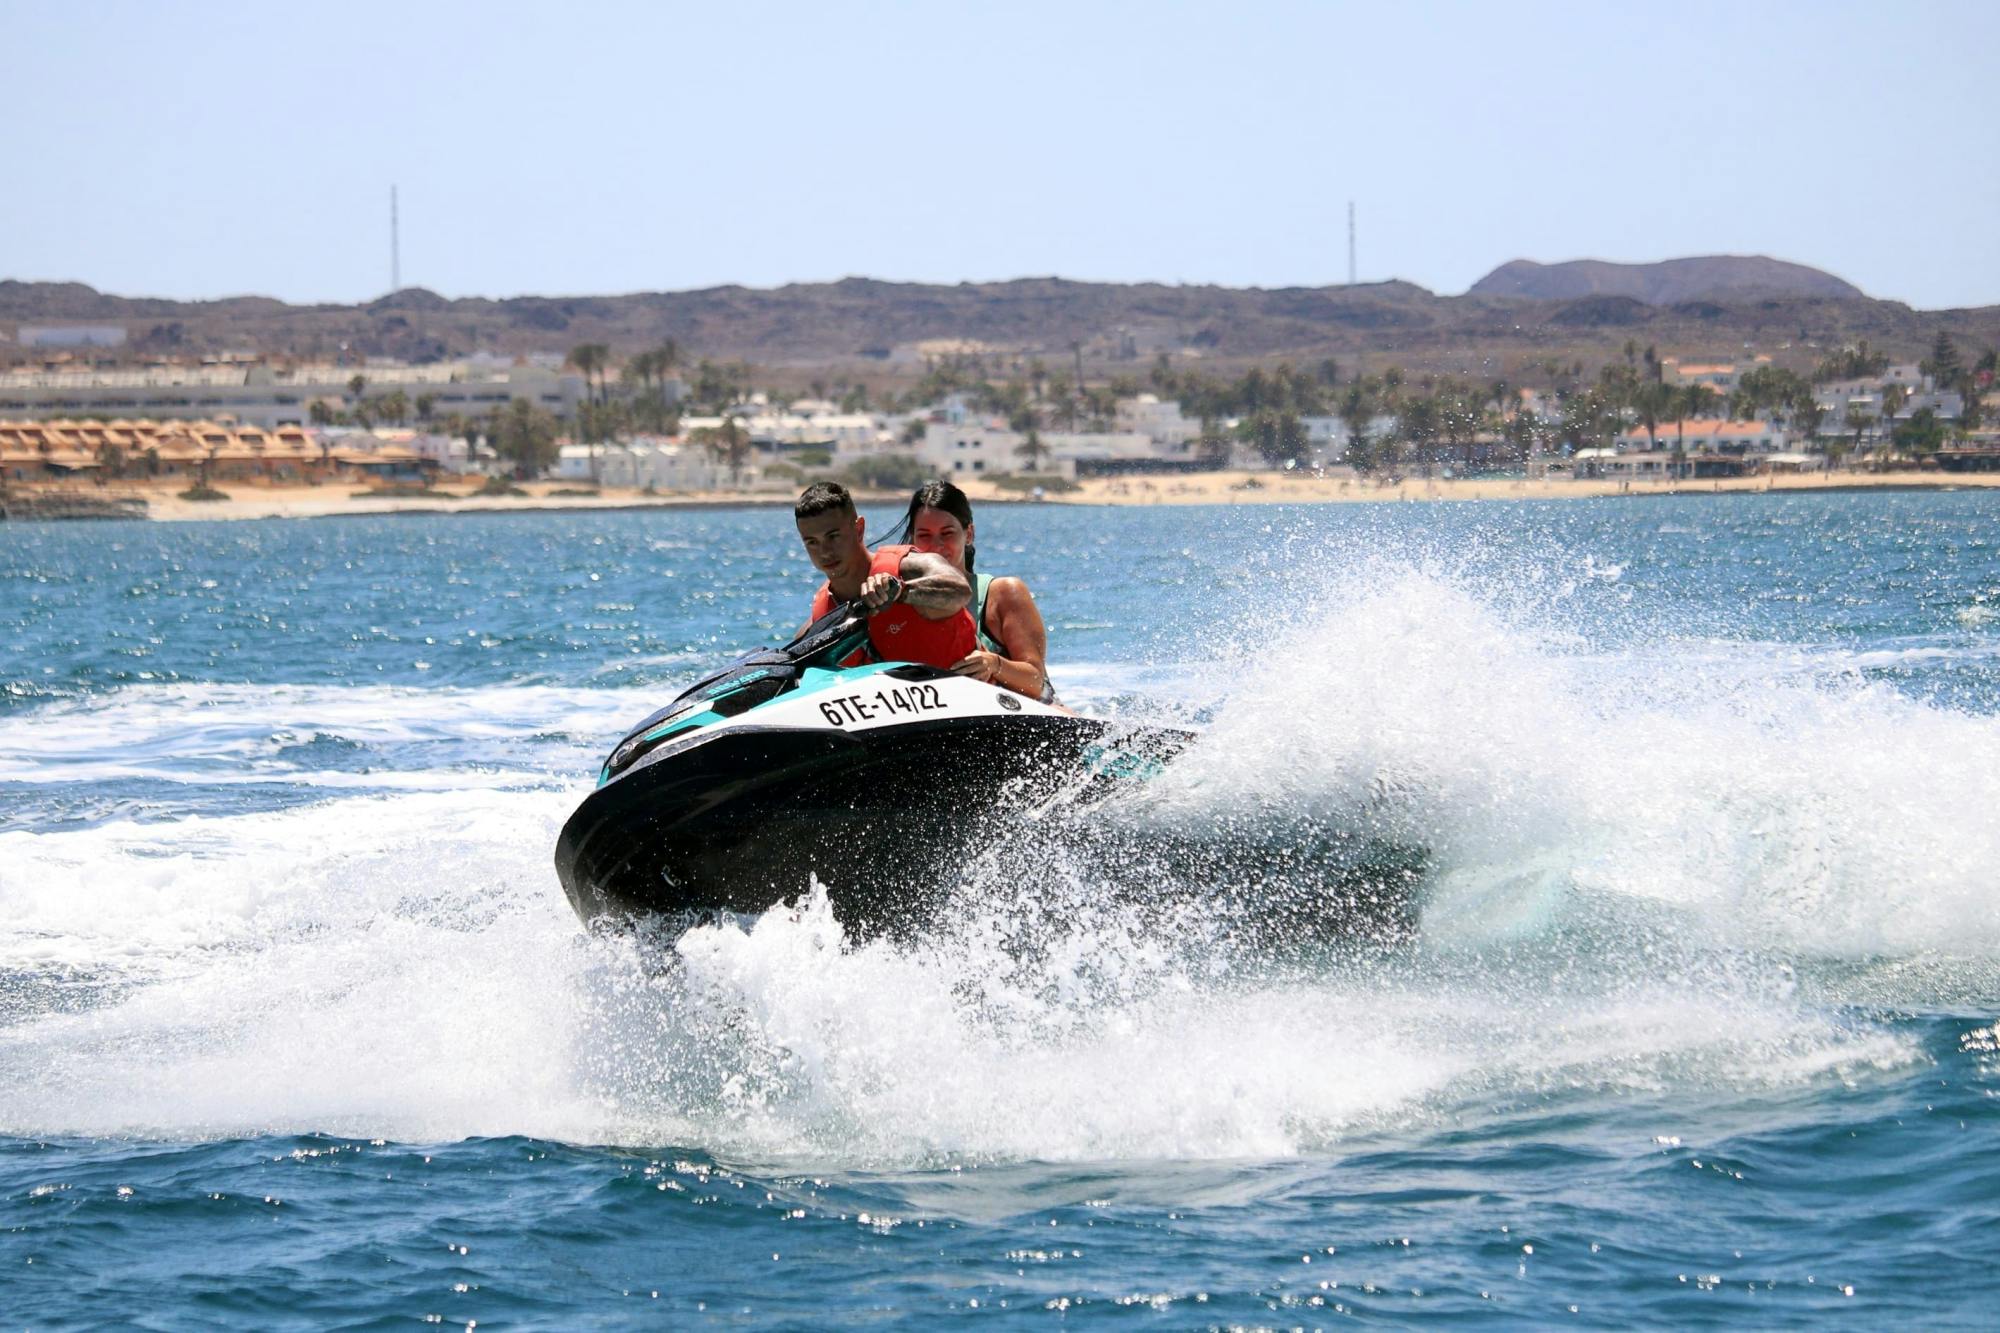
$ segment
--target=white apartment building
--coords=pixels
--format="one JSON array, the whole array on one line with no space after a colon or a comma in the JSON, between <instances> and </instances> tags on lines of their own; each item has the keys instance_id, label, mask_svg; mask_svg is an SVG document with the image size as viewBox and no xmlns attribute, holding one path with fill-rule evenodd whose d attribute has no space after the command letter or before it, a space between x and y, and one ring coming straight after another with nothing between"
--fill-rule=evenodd
<instances>
[{"instance_id":1,"label":"white apartment building","mask_svg":"<svg viewBox=\"0 0 2000 1333\"><path fill-rule=\"evenodd\" d=\"M1725 396L1735 391L1743 374L1751 370L1770 365L1771 357L1760 354L1747 364L1683 362L1677 358L1667 357L1661 360L1661 379L1668 384L1702 384Z\"/></svg>"},{"instance_id":2,"label":"white apartment building","mask_svg":"<svg viewBox=\"0 0 2000 1333\"><path fill-rule=\"evenodd\" d=\"M1957 391L1939 390L1912 365L1891 367L1879 377L1830 382L1816 387L1814 393L1815 402L1826 414L1821 423L1821 432L1838 434L1850 431L1849 414L1866 413L1871 419L1871 426L1879 426L1885 387L1898 384L1907 391L1895 414L1898 420L1905 420L1927 406L1935 416L1945 420L1956 420L1963 413L1963 398Z\"/></svg>"},{"instance_id":3,"label":"white apartment building","mask_svg":"<svg viewBox=\"0 0 2000 1333\"><path fill-rule=\"evenodd\" d=\"M1183 450L1169 454L1147 435L1133 432L1045 432L1040 437L1055 462L1063 467L1065 475L1143 470L1148 463L1187 456ZM1016 471L1025 470L1026 459L1022 459ZM1037 470L1049 470L1045 462Z\"/></svg>"},{"instance_id":4,"label":"white apartment building","mask_svg":"<svg viewBox=\"0 0 2000 1333\"><path fill-rule=\"evenodd\" d=\"M1004 473L1025 474L1030 471L1028 456L1022 452L1026 434L993 423L960 425L932 421L913 452L920 462L944 478L955 479ZM1129 432L1039 432L1039 438L1047 453L1035 461L1033 471L1073 478L1079 474L1145 470L1149 464L1180 461L1188 455L1165 450L1144 434Z\"/></svg>"},{"instance_id":5,"label":"white apartment building","mask_svg":"<svg viewBox=\"0 0 2000 1333\"><path fill-rule=\"evenodd\" d=\"M421 458L434 462L442 472L454 475L490 472L498 461L497 455L490 445L482 440L476 445L471 445L462 437L422 432L398 432L403 438L398 440Z\"/></svg>"},{"instance_id":6,"label":"white apartment building","mask_svg":"<svg viewBox=\"0 0 2000 1333\"><path fill-rule=\"evenodd\" d=\"M1161 401L1155 394L1146 393L1117 401L1115 425L1119 433L1144 435L1165 451L1183 455L1200 434L1200 423L1184 416L1177 401Z\"/></svg>"},{"instance_id":7,"label":"white apartment building","mask_svg":"<svg viewBox=\"0 0 2000 1333\"><path fill-rule=\"evenodd\" d=\"M836 453L866 452L881 444L884 432L880 421L872 414L829 411L806 414L765 410L732 415L754 445L771 450L820 446ZM721 416L690 416L681 419L683 433L702 428L719 429L728 418Z\"/></svg>"},{"instance_id":8,"label":"white apartment building","mask_svg":"<svg viewBox=\"0 0 2000 1333\"><path fill-rule=\"evenodd\" d=\"M1963 396L1955 390L1920 389L1909 394L1899 408L1897 414L1897 420L1906 420L1920 410L1928 408L1937 418L1954 422L1963 414Z\"/></svg>"},{"instance_id":9,"label":"white apartment building","mask_svg":"<svg viewBox=\"0 0 2000 1333\"><path fill-rule=\"evenodd\" d=\"M563 444L550 475L555 480L586 484L597 482L610 487L644 488L650 485L657 490L700 491L720 489L729 484L729 471L702 447L660 437L641 436L626 444L606 444L595 447L582 444ZM756 468L745 466L740 475L741 484L749 486L756 480Z\"/></svg>"},{"instance_id":10,"label":"white apartment building","mask_svg":"<svg viewBox=\"0 0 2000 1333\"><path fill-rule=\"evenodd\" d=\"M923 438L912 452L929 470L944 478L958 480L966 477L1025 471L1027 460L1019 451L1025 436L1006 427L990 424L954 424L948 421L927 423ZM1051 463L1046 459L1037 465L1040 471L1052 471ZM1066 475L1075 475L1072 468Z\"/></svg>"},{"instance_id":11,"label":"white apartment building","mask_svg":"<svg viewBox=\"0 0 2000 1333\"><path fill-rule=\"evenodd\" d=\"M910 453L911 447L903 442L904 433L912 417L902 414L869 416L874 428L871 435L842 436L835 441L834 457L837 464L844 465L858 460L877 457L887 454Z\"/></svg>"},{"instance_id":12,"label":"white apartment building","mask_svg":"<svg viewBox=\"0 0 2000 1333\"><path fill-rule=\"evenodd\" d=\"M1640 425L1631 426L1617 436L1614 443L1616 452L1670 451L1683 446L1688 453L1757 454L1778 454L1786 451L1791 439L1785 430L1768 421L1740 421L1709 418L1691 418L1684 422L1684 433L1672 422L1660 422L1655 442Z\"/></svg>"},{"instance_id":13,"label":"white apartment building","mask_svg":"<svg viewBox=\"0 0 2000 1333\"><path fill-rule=\"evenodd\" d=\"M1349 433L1345 422L1337 416L1307 416L1300 419L1307 433L1308 461L1313 466L1323 466L1342 463L1346 458L1349 439Z\"/></svg>"}]
</instances>

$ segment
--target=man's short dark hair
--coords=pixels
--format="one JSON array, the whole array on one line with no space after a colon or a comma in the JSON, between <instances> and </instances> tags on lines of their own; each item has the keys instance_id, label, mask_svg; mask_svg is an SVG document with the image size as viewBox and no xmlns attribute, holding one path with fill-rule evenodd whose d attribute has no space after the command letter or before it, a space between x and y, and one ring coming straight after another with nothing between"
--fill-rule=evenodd
<instances>
[{"instance_id":1,"label":"man's short dark hair","mask_svg":"<svg viewBox=\"0 0 2000 1333\"><path fill-rule=\"evenodd\" d=\"M839 510L852 517L856 512L852 497L845 487L838 483L830 482L819 482L808 486L800 496L795 505L795 520L804 520L814 518L831 511Z\"/></svg>"}]
</instances>

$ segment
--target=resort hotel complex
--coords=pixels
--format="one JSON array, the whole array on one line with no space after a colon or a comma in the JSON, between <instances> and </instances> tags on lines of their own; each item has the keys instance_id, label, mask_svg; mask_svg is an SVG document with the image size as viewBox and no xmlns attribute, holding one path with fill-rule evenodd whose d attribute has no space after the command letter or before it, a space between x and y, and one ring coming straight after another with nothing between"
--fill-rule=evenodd
<instances>
[{"instance_id":1,"label":"resort hotel complex","mask_svg":"<svg viewBox=\"0 0 2000 1333\"><path fill-rule=\"evenodd\" d=\"M134 366L75 362L69 348L39 364L0 370L0 483L17 488L169 484L300 486L344 479L401 487L469 474L657 492L786 491L817 475L890 486L920 476L1044 481L1242 469L1394 475L1684 479L1891 466L1953 471L2000 470L2000 403L1988 368L1941 378L1926 364L1871 360L1851 374L1802 377L1761 356L1737 363L1648 357L1606 367L1601 382L1549 387L1405 382L1395 371L1286 398L1282 369L1266 383L1254 369L1233 387L1156 371L1154 393L1112 386L962 384L908 395L891 410L868 410L865 394L780 401L740 386L704 394L657 365L638 377L589 358L594 375L550 356L509 361L487 355L434 364L270 364L250 356Z\"/></svg>"}]
</instances>

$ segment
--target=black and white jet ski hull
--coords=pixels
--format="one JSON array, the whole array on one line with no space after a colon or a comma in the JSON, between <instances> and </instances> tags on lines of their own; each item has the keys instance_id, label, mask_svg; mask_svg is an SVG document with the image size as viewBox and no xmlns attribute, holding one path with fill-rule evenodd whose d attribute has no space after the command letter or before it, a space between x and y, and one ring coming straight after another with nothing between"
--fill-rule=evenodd
<instances>
[{"instance_id":1,"label":"black and white jet ski hull","mask_svg":"<svg viewBox=\"0 0 2000 1333\"><path fill-rule=\"evenodd\" d=\"M815 876L826 887L844 924L867 932L918 920L996 809L1025 810L1067 791L1083 797L1156 764L1183 746L1190 734L1168 729L1128 729L1067 713L983 683L921 667L895 665L805 672L797 688L743 713L662 740L588 796L561 831L555 860L568 897L584 920L759 911L805 892Z\"/></svg>"}]
</instances>

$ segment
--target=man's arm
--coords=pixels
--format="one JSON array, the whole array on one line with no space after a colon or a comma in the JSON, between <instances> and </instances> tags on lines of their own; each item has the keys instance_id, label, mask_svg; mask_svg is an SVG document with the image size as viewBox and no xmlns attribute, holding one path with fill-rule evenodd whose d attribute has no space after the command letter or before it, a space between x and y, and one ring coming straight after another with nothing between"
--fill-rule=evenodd
<instances>
[{"instance_id":1,"label":"man's arm","mask_svg":"<svg viewBox=\"0 0 2000 1333\"><path fill-rule=\"evenodd\" d=\"M902 599L926 619L943 620L970 605L971 589L968 580L940 555L913 551L905 556L900 567L900 577L904 586Z\"/></svg>"}]
</instances>

